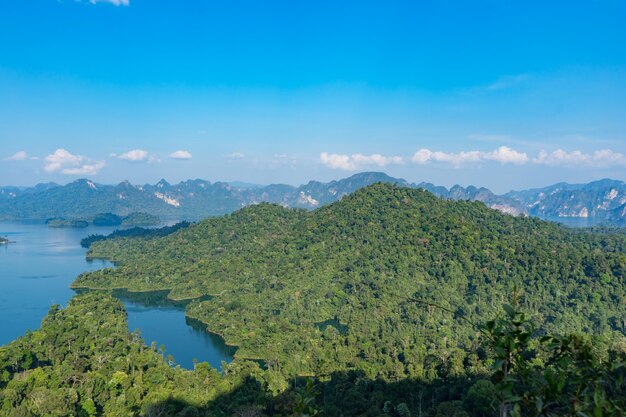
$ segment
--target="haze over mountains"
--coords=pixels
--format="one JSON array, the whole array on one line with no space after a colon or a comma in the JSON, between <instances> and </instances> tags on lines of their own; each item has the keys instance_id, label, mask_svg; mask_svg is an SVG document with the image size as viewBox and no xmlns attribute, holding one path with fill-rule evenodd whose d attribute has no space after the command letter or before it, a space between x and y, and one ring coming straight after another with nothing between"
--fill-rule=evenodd
<instances>
[{"instance_id":1,"label":"haze over mountains","mask_svg":"<svg viewBox=\"0 0 626 417\"><path fill-rule=\"evenodd\" d=\"M108 212L123 215L138 211L145 211L161 216L194 220L207 216L227 214L245 206L262 202L269 202L291 207L313 209L334 202L359 189L377 182L393 183L403 187L422 188L442 198L457 200L481 201L489 207L508 214L537 216L556 220L577 218L592 220L596 223L626 225L626 182L606 179L583 184L560 183L542 188L509 192L503 195L496 195L487 188L471 186L463 187L458 185L448 188L424 182L416 184L378 172L363 172L344 179L325 183L313 181L298 187L281 184L274 184L265 186L241 183L211 182L199 179L185 181L174 185L162 180L153 185L134 185L127 181L114 185L102 185L87 179L80 179L66 185L47 183L27 188L7 186L0 188L0 219L8 220L23 219L45 219L53 217L89 217L97 213Z\"/></svg>"}]
</instances>

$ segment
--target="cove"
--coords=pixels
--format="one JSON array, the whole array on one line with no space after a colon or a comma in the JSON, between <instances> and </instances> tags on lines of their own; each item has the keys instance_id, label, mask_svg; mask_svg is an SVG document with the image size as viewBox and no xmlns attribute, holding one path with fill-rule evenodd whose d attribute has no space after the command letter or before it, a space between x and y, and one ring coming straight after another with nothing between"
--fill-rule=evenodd
<instances>
[{"instance_id":1,"label":"cove","mask_svg":"<svg viewBox=\"0 0 626 417\"><path fill-rule=\"evenodd\" d=\"M42 222L0 222L0 236L7 237L12 243L0 246L0 284L3 289L0 293L0 346L8 343L29 331L36 330L53 304L65 306L75 293L69 286L80 273L113 266L110 262L103 260L89 260L85 258L86 250L80 247L80 240L91 234L107 234L113 231L112 227L62 228L49 228ZM171 302L163 291L152 294L115 291L114 295L124 303L127 311L129 331L138 329L147 345L154 341L158 348L164 344L167 355L171 354L177 364L186 369L193 369L193 359L207 363L220 370L222 361L229 363L233 358L235 348L227 346L221 337L207 332L202 324L186 318L184 313L186 302Z\"/></svg>"},{"instance_id":2,"label":"cove","mask_svg":"<svg viewBox=\"0 0 626 417\"><path fill-rule=\"evenodd\" d=\"M236 347L226 345L224 340L221 336L206 331L206 325L197 320L185 317L185 307L193 300L173 301L167 298L168 291L132 292L125 290L114 290L113 295L124 303L128 314L128 326L130 331L139 330L144 341L149 346L154 342L158 350L162 344L165 348L165 355L173 354L175 364L187 369L193 369L195 358L200 362L205 361L218 370L222 369L222 362L230 363L237 349Z\"/></svg>"}]
</instances>

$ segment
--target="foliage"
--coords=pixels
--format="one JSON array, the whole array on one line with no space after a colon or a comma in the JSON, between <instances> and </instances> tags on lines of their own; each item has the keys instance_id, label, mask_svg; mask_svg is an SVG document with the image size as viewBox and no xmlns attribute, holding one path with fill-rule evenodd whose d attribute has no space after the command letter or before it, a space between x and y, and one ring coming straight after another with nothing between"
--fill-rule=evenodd
<instances>
[{"instance_id":1,"label":"foliage","mask_svg":"<svg viewBox=\"0 0 626 417\"><path fill-rule=\"evenodd\" d=\"M528 327L521 314L507 306L505 315L485 325L486 333L477 349L486 352L486 361L492 363L495 371L480 378L465 376L438 379L430 382L405 379L395 382L372 379L359 372L341 372L313 378L296 378L278 391L273 389L281 375L274 370L260 370L257 364L236 359L221 375L205 363L197 363L194 372L168 366L155 348L146 347L137 333L128 333L123 305L105 293L91 292L75 297L64 310L54 305L39 329L0 349L0 416L239 416L243 417L278 416L434 416L481 417L494 416L498 400L519 406L505 408L506 416L622 416L626 402L624 347L592 348L591 340L582 341L578 336L531 338L520 337ZM508 372L512 386L501 384L501 350L507 340L518 340L508 354L514 358Z\"/></svg>"},{"instance_id":2,"label":"foliage","mask_svg":"<svg viewBox=\"0 0 626 417\"><path fill-rule=\"evenodd\" d=\"M150 238L163 237L182 229L190 226L190 223L183 221L171 226L167 226L155 229L148 229L139 227L135 227L128 229L117 230L106 236L97 234L91 235L81 240L81 246L88 249L94 242L112 239L131 237Z\"/></svg>"},{"instance_id":3,"label":"foliage","mask_svg":"<svg viewBox=\"0 0 626 417\"><path fill-rule=\"evenodd\" d=\"M525 315L510 305L504 304L506 315L486 323L485 327L494 361L492 365L500 404L500 417L511 415L516 417L549 416L624 416L626 411L626 353L623 349L604 351L593 344L591 338L573 334L565 336L546 336L532 340L533 327Z\"/></svg>"},{"instance_id":4,"label":"foliage","mask_svg":"<svg viewBox=\"0 0 626 417\"><path fill-rule=\"evenodd\" d=\"M167 366L158 352L145 346L138 334L128 334L123 305L110 296L97 293L87 293L75 297L65 309L53 306L39 329L0 349L0 415L55 416L78 416L105 415L110 416L135 415L168 398L177 398L197 407L205 406L208 402L242 382L234 371L227 379L204 363L198 364L194 372ZM253 373L255 364L245 364L252 372L244 372L249 376Z\"/></svg>"},{"instance_id":5,"label":"foliage","mask_svg":"<svg viewBox=\"0 0 626 417\"><path fill-rule=\"evenodd\" d=\"M92 220L94 226L117 226L121 225L122 221L121 217L112 213L99 213L94 216Z\"/></svg>"},{"instance_id":6,"label":"foliage","mask_svg":"<svg viewBox=\"0 0 626 417\"><path fill-rule=\"evenodd\" d=\"M142 212L134 212L125 216L121 216L111 213L101 213L94 216L92 221L94 226L154 226L160 223L159 217L154 215Z\"/></svg>"},{"instance_id":7,"label":"foliage","mask_svg":"<svg viewBox=\"0 0 626 417\"><path fill-rule=\"evenodd\" d=\"M478 333L463 321L483 322L496 315L500 306L516 287L526 289L519 303L541 330L557 334L576 331L606 335L608 339L621 333L626 315L626 236L617 234L581 233L534 219L506 216L475 202L441 200L424 191L377 184L358 191L338 202L311 212L264 204L248 207L225 217L208 219L159 239L116 239L93 243L88 256L110 258L119 266L79 276L73 287L169 290L173 299L213 295L212 299L190 303L186 312L239 347L238 357L265 360L269 367L287 375L321 375L339 371L360 370L370 377L394 381L406 378L418 378L426 381L485 372L484 356L472 354L478 343ZM335 320L345 331L317 324ZM431 303L447 308L432 308Z\"/></svg>"},{"instance_id":8,"label":"foliage","mask_svg":"<svg viewBox=\"0 0 626 417\"><path fill-rule=\"evenodd\" d=\"M160 217L148 213L142 212L135 212L123 217L122 220L121 225L126 227L129 226L157 226L160 222Z\"/></svg>"},{"instance_id":9,"label":"foliage","mask_svg":"<svg viewBox=\"0 0 626 417\"><path fill-rule=\"evenodd\" d=\"M576 232L538 220L505 216L478 203L443 201L426 192L377 184L315 211L294 210L263 203L221 218L211 218L162 236L119 237L93 243L88 255L113 259L120 266L79 276L74 287L168 291L171 298L198 298L187 305L187 313L238 346L237 357L221 374L201 363L192 372L168 366L157 350L145 347L138 334L128 334L122 304L101 292L77 295L66 309L53 308L38 330L0 349L0 415L139 415L276 416L280 415L477 417L510 416L623 416L626 405L624 320L626 311L626 236L618 233ZM246 359L264 359L266 370Z\"/></svg>"}]
</instances>

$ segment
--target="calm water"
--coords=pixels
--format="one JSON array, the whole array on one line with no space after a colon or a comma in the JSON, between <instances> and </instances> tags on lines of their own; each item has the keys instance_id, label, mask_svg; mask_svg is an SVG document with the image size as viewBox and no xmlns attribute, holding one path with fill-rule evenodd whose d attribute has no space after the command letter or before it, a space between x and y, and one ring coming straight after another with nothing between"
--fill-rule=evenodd
<instances>
[{"instance_id":1,"label":"calm water","mask_svg":"<svg viewBox=\"0 0 626 417\"><path fill-rule=\"evenodd\" d=\"M37 329L52 304L66 305L75 293L69 287L77 275L83 272L111 266L110 262L99 260L88 261L85 257L86 250L80 247L80 240L90 234L108 234L113 228L91 226L85 229L49 228L43 223L0 223L0 235L16 242L0 246L0 345L5 344L24 334L28 330ZM193 358L207 362L220 370L222 361L230 362L235 350L226 346L221 338L207 332L197 323L185 320L183 303L174 304L167 301L163 293L157 293L150 296L116 291L116 296L126 304L130 331L139 329L146 343L156 342L157 346L166 345L166 354L172 354L178 364L190 370L193 366Z\"/></svg>"},{"instance_id":2,"label":"calm water","mask_svg":"<svg viewBox=\"0 0 626 417\"><path fill-rule=\"evenodd\" d=\"M542 217L538 217L544 220L564 224L564 225L575 228L583 228L587 227L600 226L605 224L605 220L601 219L587 218L567 217L546 216Z\"/></svg>"}]
</instances>

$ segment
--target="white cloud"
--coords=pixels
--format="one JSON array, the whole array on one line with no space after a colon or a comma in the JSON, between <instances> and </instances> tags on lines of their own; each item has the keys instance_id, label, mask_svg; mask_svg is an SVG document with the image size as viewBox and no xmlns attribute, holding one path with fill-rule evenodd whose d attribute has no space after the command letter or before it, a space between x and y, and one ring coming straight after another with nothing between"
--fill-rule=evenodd
<instances>
[{"instance_id":1,"label":"white cloud","mask_svg":"<svg viewBox=\"0 0 626 417\"><path fill-rule=\"evenodd\" d=\"M601 168L616 166L626 166L626 155L610 149L597 150L586 153L579 150L567 151L560 149L551 152L541 151L534 157L525 152L519 151L506 146L501 146L491 151L485 151L473 150L454 152L435 151L425 148L417 150L410 159L413 163L421 165L432 164L447 165L457 168L469 166L478 166L489 163L498 163L504 165L525 165L531 163L539 165L573 167L582 166L586 167ZM384 167L388 165L404 163L405 159L399 156L384 156L380 154L365 155L361 154L334 154L323 152L320 156L320 162L331 168L352 171L358 170L368 166Z\"/></svg>"},{"instance_id":2,"label":"white cloud","mask_svg":"<svg viewBox=\"0 0 626 417\"><path fill-rule=\"evenodd\" d=\"M529 161L529 156L525 153L517 151L505 146L501 146L495 150L488 152L472 150L473 151L463 151L456 153L450 153L439 151L432 151L428 149L421 149L416 152L411 159L412 162L419 164L426 164L431 162L446 163L458 167L465 165L491 161L499 162L503 164L523 164Z\"/></svg>"},{"instance_id":3,"label":"white cloud","mask_svg":"<svg viewBox=\"0 0 626 417\"><path fill-rule=\"evenodd\" d=\"M169 155L169 157L173 159L184 160L188 160L192 158L192 154L189 152L185 150L177 150Z\"/></svg>"},{"instance_id":4,"label":"white cloud","mask_svg":"<svg viewBox=\"0 0 626 417\"><path fill-rule=\"evenodd\" d=\"M70 152L64 149L58 149L52 154L45 157L46 163L44 169L48 172L54 172L60 170L65 166L77 166L81 164L86 158L84 156L71 154Z\"/></svg>"},{"instance_id":5,"label":"white cloud","mask_svg":"<svg viewBox=\"0 0 626 417\"><path fill-rule=\"evenodd\" d=\"M119 160L120 159L133 162L138 162L146 160L148 157L148 152L144 150L139 149L135 149L116 156ZM113 156L116 154L112 154Z\"/></svg>"},{"instance_id":6,"label":"white cloud","mask_svg":"<svg viewBox=\"0 0 626 417\"><path fill-rule=\"evenodd\" d=\"M497 149L491 152L485 153L482 155L485 160L489 160L499 162L503 164L507 163L516 164L523 164L529 161L529 158L527 154L522 152L517 151L505 146L502 146Z\"/></svg>"},{"instance_id":7,"label":"white cloud","mask_svg":"<svg viewBox=\"0 0 626 417\"><path fill-rule=\"evenodd\" d=\"M79 167L73 168L66 168L62 170L62 174L73 175L96 175L105 165L104 161L99 161L92 164L86 164Z\"/></svg>"},{"instance_id":8,"label":"white cloud","mask_svg":"<svg viewBox=\"0 0 626 417\"><path fill-rule=\"evenodd\" d=\"M27 153L24 151L18 151L13 155L4 159L6 161L22 161L27 159Z\"/></svg>"},{"instance_id":9,"label":"white cloud","mask_svg":"<svg viewBox=\"0 0 626 417\"><path fill-rule=\"evenodd\" d=\"M101 3L109 3L114 5L117 6L123 5L124 6L129 6L130 1L128 0L90 0L88 1L92 4Z\"/></svg>"},{"instance_id":10,"label":"white cloud","mask_svg":"<svg viewBox=\"0 0 626 417\"><path fill-rule=\"evenodd\" d=\"M626 155L609 149L599 150L589 153L585 153L579 150L568 152L562 149L558 149L550 153L542 150L537 157L533 159L533 163L552 166L563 166L567 167L578 166L602 167L617 166L626 166Z\"/></svg>"},{"instance_id":11,"label":"white cloud","mask_svg":"<svg viewBox=\"0 0 626 417\"><path fill-rule=\"evenodd\" d=\"M60 148L53 153L45 157L45 161L44 170L48 172L61 172L68 175L81 175L85 174L90 175L96 175L106 164L102 161L93 161L86 157L81 155L75 155L64 149Z\"/></svg>"},{"instance_id":12,"label":"white cloud","mask_svg":"<svg viewBox=\"0 0 626 417\"><path fill-rule=\"evenodd\" d=\"M325 165L331 168L352 171L360 169L367 166L373 166L384 167L393 164L401 164L404 162L402 157L396 156L387 157L380 154L365 155L358 153L350 155L334 154L324 152L320 154L320 162Z\"/></svg>"},{"instance_id":13,"label":"white cloud","mask_svg":"<svg viewBox=\"0 0 626 417\"><path fill-rule=\"evenodd\" d=\"M232 152L234 153L227 154L226 157L227 158L232 160L237 159L241 159L245 158L245 154L240 152Z\"/></svg>"}]
</instances>

